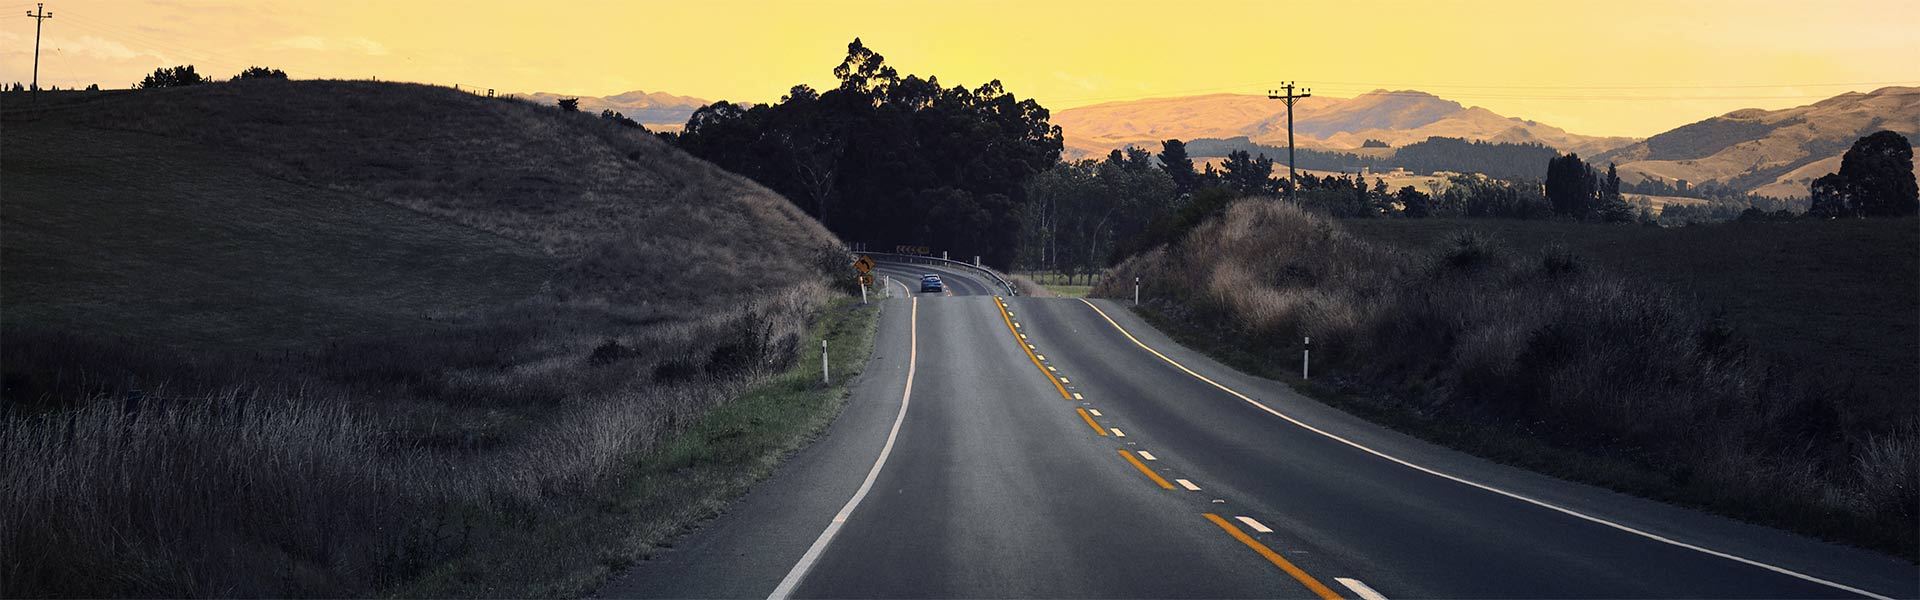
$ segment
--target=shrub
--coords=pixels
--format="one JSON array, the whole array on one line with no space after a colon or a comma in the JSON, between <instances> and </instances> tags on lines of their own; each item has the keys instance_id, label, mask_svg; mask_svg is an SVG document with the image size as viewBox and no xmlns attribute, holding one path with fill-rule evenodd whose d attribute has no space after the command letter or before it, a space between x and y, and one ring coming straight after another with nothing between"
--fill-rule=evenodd
<instances>
[{"instance_id":1,"label":"shrub","mask_svg":"<svg viewBox=\"0 0 1920 600\"><path fill-rule=\"evenodd\" d=\"M1354 239L1333 222L1278 200L1251 199L1238 202L1163 252L1149 252L1123 261L1092 291L1095 296L1130 299L1135 275L1149 283L1142 300L1150 310L1200 333L1211 348L1256 365L1285 364L1298 349L1272 342L1313 336L1317 379L1365 404L1411 409L1427 418L1524 436L1586 456L1627 461L1662 483L1636 489L1892 551L1912 552L1916 535L1913 472L1920 456L1914 423L1853 423L1846 389L1812 384L1752 354L1727 324L1658 290L1642 288L1583 265L1562 246L1534 257L1509 256L1482 234L1465 232L1424 257Z\"/></svg>"}]
</instances>

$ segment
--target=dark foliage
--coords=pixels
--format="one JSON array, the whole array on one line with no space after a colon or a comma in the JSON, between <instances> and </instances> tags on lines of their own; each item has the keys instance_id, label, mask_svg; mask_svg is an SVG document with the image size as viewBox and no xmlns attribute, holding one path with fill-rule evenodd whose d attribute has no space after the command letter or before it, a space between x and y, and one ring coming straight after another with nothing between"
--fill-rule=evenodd
<instances>
[{"instance_id":1,"label":"dark foliage","mask_svg":"<svg viewBox=\"0 0 1920 600\"><path fill-rule=\"evenodd\" d=\"M168 68L160 68L147 76L137 85L138 89L150 89L196 85L202 84L208 81L196 72L193 65L184 65Z\"/></svg>"},{"instance_id":2,"label":"dark foliage","mask_svg":"<svg viewBox=\"0 0 1920 600\"><path fill-rule=\"evenodd\" d=\"M579 112L579 98L560 98L555 101L559 108L566 112Z\"/></svg>"},{"instance_id":3,"label":"dark foliage","mask_svg":"<svg viewBox=\"0 0 1920 600\"><path fill-rule=\"evenodd\" d=\"M834 73L841 85L824 93L800 84L779 102L749 107L722 101L696 111L675 141L687 151L753 179L791 199L842 238L882 248L902 244L933 246L959 256L981 255L990 265L1007 266L1016 258L1026 196L1023 183L1056 163L1062 146L1061 130L1048 124L1049 112L1032 99L1018 100L995 80L977 88L943 87L935 77L902 76L856 38Z\"/></svg>"},{"instance_id":4,"label":"dark foliage","mask_svg":"<svg viewBox=\"0 0 1920 600\"><path fill-rule=\"evenodd\" d=\"M287 74L281 70L264 67L255 66L251 66L233 77L230 81L236 81L254 79L273 79L284 80L288 79Z\"/></svg>"},{"instance_id":5,"label":"dark foliage","mask_svg":"<svg viewBox=\"0 0 1920 600\"><path fill-rule=\"evenodd\" d=\"M1838 184L1851 212L1864 217L1892 217L1912 215L1920 211L1920 195L1913 173L1913 156L1911 144L1903 135L1890 131L1880 131L1860 139L1843 155Z\"/></svg>"}]
</instances>

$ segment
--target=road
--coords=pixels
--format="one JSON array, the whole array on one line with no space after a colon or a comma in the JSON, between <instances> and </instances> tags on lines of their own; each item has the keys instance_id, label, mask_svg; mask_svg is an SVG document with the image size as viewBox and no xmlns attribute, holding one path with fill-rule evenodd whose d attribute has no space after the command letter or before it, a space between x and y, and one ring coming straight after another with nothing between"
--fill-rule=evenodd
<instances>
[{"instance_id":1,"label":"road","mask_svg":"<svg viewBox=\"0 0 1920 600\"><path fill-rule=\"evenodd\" d=\"M606 586L602 597L985 597L1162 598L1276 597L1413 598L1804 598L1920 597L1920 569L1902 561L1493 464L1380 428L1296 394L1281 384L1244 375L1179 346L1113 301L994 297L994 286L956 269L882 263L880 272L895 279L872 361L831 430L719 517ZM941 273L952 294L909 294L923 272Z\"/></svg>"}]
</instances>

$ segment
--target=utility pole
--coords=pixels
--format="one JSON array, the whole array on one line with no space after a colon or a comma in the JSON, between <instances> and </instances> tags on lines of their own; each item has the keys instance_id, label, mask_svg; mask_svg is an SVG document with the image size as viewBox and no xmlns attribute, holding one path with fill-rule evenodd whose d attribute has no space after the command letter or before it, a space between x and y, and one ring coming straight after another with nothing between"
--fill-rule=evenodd
<instances>
[{"instance_id":1,"label":"utility pole","mask_svg":"<svg viewBox=\"0 0 1920 600\"><path fill-rule=\"evenodd\" d=\"M36 19L36 37L34 58L32 92L32 98L36 103L38 90L37 81L38 62L41 34L41 27L45 19L50 19L53 15L44 11L44 3L37 3L37 12L28 10L27 15Z\"/></svg>"},{"instance_id":2,"label":"utility pole","mask_svg":"<svg viewBox=\"0 0 1920 600\"><path fill-rule=\"evenodd\" d=\"M1293 118L1293 109L1296 102L1300 99L1310 97L1310 88L1300 88L1299 93L1295 94L1295 84L1289 80L1283 87L1284 94L1279 90L1270 90L1268 99L1278 99L1286 102L1287 110L1288 144L1288 165L1289 169L1288 190L1288 199L1294 199L1294 189L1297 185L1295 177Z\"/></svg>"}]
</instances>

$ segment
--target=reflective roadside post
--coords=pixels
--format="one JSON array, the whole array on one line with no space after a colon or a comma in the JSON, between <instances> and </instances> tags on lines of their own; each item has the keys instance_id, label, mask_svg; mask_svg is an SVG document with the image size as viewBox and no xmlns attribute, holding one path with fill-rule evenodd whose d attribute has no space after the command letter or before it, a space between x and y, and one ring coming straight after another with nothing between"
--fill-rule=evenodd
<instances>
[{"instance_id":1,"label":"reflective roadside post","mask_svg":"<svg viewBox=\"0 0 1920 600\"><path fill-rule=\"evenodd\" d=\"M1308 380L1309 376L1311 338L1308 336L1304 338L1303 345L1302 368L1302 380Z\"/></svg>"},{"instance_id":2,"label":"reflective roadside post","mask_svg":"<svg viewBox=\"0 0 1920 600\"><path fill-rule=\"evenodd\" d=\"M1136 276L1134 283L1134 292L1133 305L1135 306L1139 305L1140 285L1141 280L1139 276Z\"/></svg>"},{"instance_id":3,"label":"reflective roadside post","mask_svg":"<svg viewBox=\"0 0 1920 600\"><path fill-rule=\"evenodd\" d=\"M826 340L823 339L821 343L822 349L823 384L830 384L830 376L828 359L827 344Z\"/></svg>"}]
</instances>

